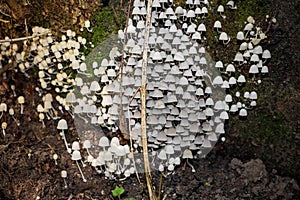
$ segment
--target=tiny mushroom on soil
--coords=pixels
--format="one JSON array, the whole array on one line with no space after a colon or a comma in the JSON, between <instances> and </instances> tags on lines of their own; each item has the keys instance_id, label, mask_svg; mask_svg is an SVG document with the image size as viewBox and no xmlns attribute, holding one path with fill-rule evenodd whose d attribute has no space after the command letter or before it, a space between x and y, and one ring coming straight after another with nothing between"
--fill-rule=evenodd
<instances>
[{"instance_id":1,"label":"tiny mushroom on soil","mask_svg":"<svg viewBox=\"0 0 300 200\"><path fill-rule=\"evenodd\" d=\"M60 119L58 123L57 128L59 130L61 130L60 135L61 135L63 140L64 140L65 145L67 149L68 153L71 153L71 148L68 147L68 145L65 135L64 131L68 129L67 121L64 119Z\"/></svg>"},{"instance_id":2,"label":"tiny mushroom on soil","mask_svg":"<svg viewBox=\"0 0 300 200\"><path fill-rule=\"evenodd\" d=\"M5 138L6 132L7 131L5 131L7 127L7 123L6 122L2 122L1 126L3 135Z\"/></svg>"},{"instance_id":3,"label":"tiny mushroom on soil","mask_svg":"<svg viewBox=\"0 0 300 200\"><path fill-rule=\"evenodd\" d=\"M17 100L19 101L17 102L21 105L21 109L20 114L23 114L24 106L23 104L25 103L25 99L24 96L19 96Z\"/></svg>"},{"instance_id":4,"label":"tiny mushroom on soil","mask_svg":"<svg viewBox=\"0 0 300 200\"><path fill-rule=\"evenodd\" d=\"M188 159L193 159L193 155L191 151L192 150L186 149L185 149L182 156L183 159L186 159L186 163L192 168L192 172L196 172L193 166L190 164Z\"/></svg>"},{"instance_id":5,"label":"tiny mushroom on soil","mask_svg":"<svg viewBox=\"0 0 300 200\"><path fill-rule=\"evenodd\" d=\"M62 170L61 173L61 177L62 177L64 181L64 185L66 185L63 187L67 188L68 186L66 181L67 175L67 171L66 170Z\"/></svg>"},{"instance_id":6,"label":"tiny mushroom on soil","mask_svg":"<svg viewBox=\"0 0 300 200\"><path fill-rule=\"evenodd\" d=\"M11 116L16 123L18 127L19 125L20 127L20 124L16 118L14 116L14 110L15 109L11 108L9 110L9 115L11 115Z\"/></svg>"},{"instance_id":7,"label":"tiny mushroom on soil","mask_svg":"<svg viewBox=\"0 0 300 200\"><path fill-rule=\"evenodd\" d=\"M55 162L55 165L58 165L57 158L58 160L58 156L55 152L55 154L53 154L53 158Z\"/></svg>"},{"instance_id":8,"label":"tiny mushroom on soil","mask_svg":"<svg viewBox=\"0 0 300 200\"><path fill-rule=\"evenodd\" d=\"M79 170L81 175L84 182L87 182L86 178L85 178L83 173L79 165L78 160L81 160L82 158L80 152L78 150L74 150L72 153L72 157L71 159L75 161L77 166Z\"/></svg>"}]
</instances>

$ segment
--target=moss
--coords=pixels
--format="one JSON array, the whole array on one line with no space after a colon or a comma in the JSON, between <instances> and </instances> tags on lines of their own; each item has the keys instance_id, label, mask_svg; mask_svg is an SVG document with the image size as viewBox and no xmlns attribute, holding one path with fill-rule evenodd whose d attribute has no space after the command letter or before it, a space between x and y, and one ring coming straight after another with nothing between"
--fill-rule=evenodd
<instances>
[{"instance_id":1,"label":"moss","mask_svg":"<svg viewBox=\"0 0 300 200\"><path fill-rule=\"evenodd\" d=\"M233 136L233 132L237 133L233 139L238 144L233 148L238 148L238 151L233 151L234 156L246 159L257 157L261 158L270 169L274 168L280 171L280 174L287 175L285 176L299 177L299 162L298 164L299 151L295 142L295 138L293 130L283 115L276 110L269 109L264 104L249 113L249 117L245 122L232 117L229 123L231 132L229 137Z\"/></svg>"},{"instance_id":2,"label":"moss","mask_svg":"<svg viewBox=\"0 0 300 200\"><path fill-rule=\"evenodd\" d=\"M109 7L104 7L103 9L94 13L90 20L92 24L93 28L93 32L92 36L89 36L87 32L83 33L83 36L90 38L93 44L96 45L102 42L106 39L112 34L116 34L118 30L124 27L126 19L124 13L122 16L118 9L118 16L115 11Z\"/></svg>"}]
</instances>

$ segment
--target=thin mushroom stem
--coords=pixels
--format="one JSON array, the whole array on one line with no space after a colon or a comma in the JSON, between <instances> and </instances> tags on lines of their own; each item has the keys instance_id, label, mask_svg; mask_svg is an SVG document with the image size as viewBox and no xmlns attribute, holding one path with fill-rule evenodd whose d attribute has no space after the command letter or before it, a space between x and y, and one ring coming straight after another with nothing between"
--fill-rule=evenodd
<instances>
[{"instance_id":1,"label":"thin mushroom stem","mask_svg":"<svg viewBox=\"0 0 300 200\"><path fill-rule=\"evenodd\" d=\"M88 124L88 120L82 116L81 116L79 112L78 116L85 121L86 124Z\"/></svg>"},{"instance_id":2,"label":"thin mushroom stem","mask_svg":"<svg viewBox=\"0 0 300 200\"><path fill-rule=\"evenodd\" d=\"M18 126L20 126L20 124L17 120L12 114L11 116L17 125Z\"/></svg>"},{"instance_id":3,"label":"thin mushroom stem","mask_svg":"<svg viewBox=\"0 0 300 200\"><path fill-rule=\"evenodd\" d=\"M82 161L84 160L81 160L82 166L85 167L86 167L86 164Z\"/></svg>"},{"instance_id":4,"label":"thin mushroom stem","mask_svg":"<svg viewBox=\"0 0 300 200\"><path fill-rule=\"evenodd\" d=\"M67 182L66 182L65 178L63 178L64 184L65 186L63 187L68 188Z\"/></svg>"},{"instance_id":5,"label":"thin mushroom stem","mask_svg":"<svg viewBox=\"0 0 300 200\"><path fill-rule=\"evenodd\" d=\"M195 168L193 166L189 161L188 158L186 162L192 169L192 172L195 172Z\"/></svg>"},{"instance_id":6,"label":"thin mushroom stem","mask_svg":"<svg viewBox=\"0 0 300 200\"><path fill-rule=\"evenodd\" d=\"M229 44L229 43L231 39L232 38L228 37L228 41L226 43L223 39L223 44L225 45Z\"/></svg>"},{"instance_id":7,"label":"thin mushroom stem","mask_svg":"<svg viewBox=\"0 0 300 200\"><path fill-rule=\"evenodd\" d=\"M90 152L89 151L87 147L86 150L89 156L91 156Z\"/></svg>"},{"instance_id":8,"label":"thin mushroom stem","mask_svg":"<svg viewBox=\"0 0 300 200\"><path fill-rule=\"evenodd\" d=\"M68 152L71 153L70 150L69 146L68 148L68 143L67 143L65 135L63 130L62 129L61 135L64 141L65 146L66 146Z\"/></svg>"},{"instance_id":9,"label":"thin mushroom stem","mask_svg":"<svg viewBox=\"0 0 300 200\"><path fill-rule=\"evenodd\" d=\"M189 159L186 159L186 163L192 168L192 172L196 172L195 168L194 167L189 161Z\"/></svg>"},{"instance_id":10,"label":"thin mushroom stem","mask_svg":"<svg viewBox=\"0 0 300 200\"><path fill-rule=\"evenodd\" d=\"M82 171L77 160L76 159L76 163L81 175L84 182L88 182L87 181L84 176Z\"/></svg>"},{"instance_id":11,"label":"thin mushroom stem","mask_svg":"<svg viewBox=\"0 0 300 200\"><path fill-rule=\"evenodd\" d=\"M24 107L22 103L21 105L21 109L20 113L22 116L24 109Z\"/></svg>"}]
</instances>

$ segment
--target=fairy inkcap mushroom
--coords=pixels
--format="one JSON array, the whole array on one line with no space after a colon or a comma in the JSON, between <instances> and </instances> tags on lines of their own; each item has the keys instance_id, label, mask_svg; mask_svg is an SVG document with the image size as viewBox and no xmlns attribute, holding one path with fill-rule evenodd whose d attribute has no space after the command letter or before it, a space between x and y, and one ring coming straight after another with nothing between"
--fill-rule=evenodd
<instances>
[{"instance_id":1,"label":"fairy inkcap mushroom","mask_svg":"<svg viewBox=\"0 0 300 200\"><path fill-rule=\"evenodd\" d=\"M7 111L7 104L5 103L1 103L0 106L0 113L1 111L0 120L2 118L3 114L3 113Z\"/></svg>"},{"instance_id":2,"label":"fairy inkcap mushroom","mask_svg":"<svg viewBox=\"0 0 300 200\"><path fill-rule=\"evenodd\" d=\"M46 127L44 121L45 117L44 113L39 113L39 121L41 121L43 129L44 128Z\"/></svg>"},{"instance_id":3,"label":"fairy inkcap mushroom","mask_svg":"<svg viewBox=\"0 0 300 200\"><path fill-rule=\"evenodd\" d=\"M102 150L107 150L105 148L110 146L110 144L109 140L106 136L102 136L99 141L99 144L98 145L104 149Z\"/></svg>"},{"instance_id":4,"label":"fairy inkcap mushroom","mask_svg":"<svg viewBox=\"0 0 300 200\"><path fill-rule=\"evenodd\" d=\"M67 175L67 171L66 170L62 170L61 173L61 177L62 177L64 181L64 185L66 185L63 187L67 188L68 186L66 181Z\"/></svg>"},{"instance_id":5,"label":"fairy inkcap mushroom","mask_svg":"<svg viewBox=\"0 0 300 200\"><path fill-rule=\"evenodd\" d=\"M227 34L226 32L221 32L220 37L219 35L219 40L223 42L224 45L226 45L230 42L230 38Z\"/></svg>"},{"instance_id":6,"label":"fairy inkcap mushroom","mask_svg":"<svg viewBox=\"0 0 300 200\"><path fill-rule=\"evenodd\" d=\"M60 119L58 123L57 128L59 130L61 130L60 135L61 135L63 139L68 152L71 153L71 148L68 147L68 145L65 135L64 131L68 129L67 121L64 119Z\"/></svg>"},{"instance_id":7,"label":"fairy inkcap mushroom","mask_svg":"<svg viewBox=\"0 0 300 200\"><path fill-rule=\"evenodd\" d=\"M84 182L87 182L87 180L86 180L82 171L79 165L78 161L82 159L80 152L78 150L74 150L72 153L72 157L71 159L75 161L77 166L79 170L81 175Z\"/></svg>"},{"instance_id":8,"label":"fairy inkcap mushroom","mask_svg":"<svg viewBox=\"0 0 300 200\"><path fill-rule=\"evenodd\" d=\"M5 138L6 132L7 131L5 131L7 127L7 123L6 122L2 122L1 126L3 135Z\"/></svg>"},{"instance_id":9,"label":"fairy inkcap mushroom","mask_svg":"<svg viewBox=\"0 0 300 200\"><path fill-rule=\"evenodd\" d=\"M9 110L9 115L11 115L11 116L17 125L18 126L20 126L20 124L16 118L14 116L14 110L15 109L11 108Z\"/></svg>"},{"instance_id":10,"label":"fairy inkcap mushroom","mask_svg":"<svg viewBox=\"0 0 300 200\"><path fill-rule=\"evenodd\" d=\"M58 157L58 156L55 152L55 155L54 153L52 157L55 162L55 165L58 165L57 161Z\"/></svg>"},{"instance_id":11,"label":"fairy inkcap mushroom","mask_svg":"<svg viewBox=\"0 0 300 200\"><path fill-rule=\"evenodd\" d=\"M186 159L186 163L192 168L192 172L196 172L193 166L190 164L188 159L193 159L193 155L191 151L192 150L186 149L185 149L182 156L183 159Z\"/></svg>"},{"instance_id":12,"label":"fairy inkcap mushroom","mask_svg":"<svg viewBox=\"0 0 300 200\"><path fill-rule=\"evenodd\" d=\"M25 99L24 96L19 96L17 100L19 101L17 102L21 105L21 109L20 114L23 114L24 106L23 104L25 103Z\"/></svg>"}]
</instances>

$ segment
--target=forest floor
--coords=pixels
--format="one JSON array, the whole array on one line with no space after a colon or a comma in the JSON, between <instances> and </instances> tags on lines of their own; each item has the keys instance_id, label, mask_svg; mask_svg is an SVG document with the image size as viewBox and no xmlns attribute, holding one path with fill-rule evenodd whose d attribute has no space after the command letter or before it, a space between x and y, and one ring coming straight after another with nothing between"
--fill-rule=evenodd
<instances>
[{"instance_id":1,"label":"forest floor","mask_svg":"<svg viewBox=\"0 0 300 200\"><path fill-rule=\"evenodd\" d=\"M279 90L288 88L289 94L282 97L267 98L267 103L261 105L255 115L250 115L248 120L254 119L256 115L263 114L259 110L269 106L273 107L282 114L284 120L290 129L291 134L286 137L287 146L272 144L262 145L249 136L244 140L241 128L246 122L235 121L228 126L226 141L217 143L213 151L204 159L198 159L190 161L197 171L193 173L187 164L175 169L173 173L162 178L161 199L218 199L222 200L241 199L300 199L299 178L300 161L299 138L300 131L299 110L300 99L299 46L299 14L300 6L298 0L286 1L274 0L272 4L272 11L278 21L278 25L270 30L271 36L269 48L272 53L272 70L273 76L269 82L270 86ZM139 175L142 183L139 183L137 177L133 176L122 181L118 180L109 180L102 175L98 175L90 166L86 166L83 171L88 181L84 183L81 178L75 162L70 159L70 155L66 152L64 144L56 128L56 123L52 121L46 121L46 129L39 121L36 108L42 101L35 89L37 81L24 75L9 69L5 78L0 79L0 88L1 102L6 102L8 106L14 108L21 125L17 126L10 116L4 116L8 124L5 139L1 133L0 140L0 199L6 200L21 199L97 199L101 200L108 199L115 199L112 195L112 190L117 186L121 186L126 190L121 199L132 198L137 199L149 199L144 174ZM18 95L23 95L26 100L23 116L17 112L20 108L9 85L15 84ZM66 115L69 125L67 139L74 142L78 137L75 126L70 117ZM159 190L160 174L154 170L152 174L153 184L157 192ZM63 169L68 169L68 176L66 180L68 185L66 189L60 173ZM59 155L56 165L52 157L54 153ZM281 162L286 162L285 158L291 158L290 164ZM5 35L5 31L1 30L1 36ZM252 131L259 127L249 127ZM273 78L278 75L278 79Z\"/></svg>"}]
</instances>

